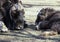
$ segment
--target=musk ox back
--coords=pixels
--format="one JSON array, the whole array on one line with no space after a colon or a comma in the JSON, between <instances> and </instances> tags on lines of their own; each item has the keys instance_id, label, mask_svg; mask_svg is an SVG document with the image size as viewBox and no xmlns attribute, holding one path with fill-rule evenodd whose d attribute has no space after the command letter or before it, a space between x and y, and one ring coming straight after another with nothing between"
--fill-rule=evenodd
<instances>
[{"instance_id":1,"label":"musk ox back","mask_svg":"<svg viewBox=\"0 0 60 42\"><path fill-rule=\"evenodd\" d=\"M60 32L60 11L56 11L52 17L50 18L49 23L50 29L51 29L58 32L59 34Z\"/></svg>"}]
</instances>

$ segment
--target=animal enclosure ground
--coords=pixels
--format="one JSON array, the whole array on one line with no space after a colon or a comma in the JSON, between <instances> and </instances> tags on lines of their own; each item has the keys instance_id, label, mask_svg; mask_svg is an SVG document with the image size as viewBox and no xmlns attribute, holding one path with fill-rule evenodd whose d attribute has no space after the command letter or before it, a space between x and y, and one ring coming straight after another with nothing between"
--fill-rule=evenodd
<instances>
[{"instance_id":1,"label":"animal enclosure ground","mask_svg":"<svg viewBox=\"0 0 60 42\"><path fill-rule=\"evenodd\" d=\"M40 36L41 32L42 31L37 31L33 29L31 29L35 27L33 26L29 26L32 27L32 28L27 28L23 30L18 30L10 31L6 33L0 33L0 42L29 42L27 41L32 42L59 42L60 40L60 35L53 36L47 37L42 37Z\"/></svg>"},{"instance_id":2,"label":"animal enclosure ground","mask_svg":"<svg viewBox=\"0 0 60 42\"><path fill-rule=\"evenodd\" d=\"M43 33L41 31L37 31L35 30L34 22L35 22L36 17L38 12L40 11L40 9L45 8L45 7L50 7L51 8L51 7L57 10L60 10L60 6L53 6L50 4L50 6L47 5L45 6L45 5L42 6L40 5L40 2L41 4L44 4L45 1L42 1L42 0L29 0L28 2L27 0L22 0L23 4L24 4L24 9L25 9L25 19L29 25L28 28L26 28L24 30L14 30L14 31L9 31L7 33L0 33L0 42L60 42L60 35L52 36L46 38L46 37L41 37L40 34ZM52 2L53 3L53 5L57 5L58 3L55 4L55 3ZM45 4L47 4L47 2ZM47 0L46 0L47 1Z\"/></svg>"}]
</instances>

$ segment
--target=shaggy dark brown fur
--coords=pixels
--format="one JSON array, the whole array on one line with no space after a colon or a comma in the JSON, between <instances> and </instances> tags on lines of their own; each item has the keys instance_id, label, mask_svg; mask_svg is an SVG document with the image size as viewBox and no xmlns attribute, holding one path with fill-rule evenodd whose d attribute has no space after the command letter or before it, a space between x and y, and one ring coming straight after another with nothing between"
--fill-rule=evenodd
<instances>
[{"instance_id":1,"label":"shaggy dark brown fur","mask_svg":"<svg viewBox=\"0 0 60 42\"><path fill-rule=\"evenodd\" d=\"M51 8L45 8L45 9L44 8L40 10L40 12L38 13L36 21L35 21L36 25L39 25L40 26L40 29L47 29L48 27L47 25L48 25L49 20L55 12L55 10ZM41 23L40 22L41 22ZM40 23L40 24L39 23Z\"/></svg>"},{"instance_id":2,"label":"shaggy dark brown fur","mask_svg":"<svg viewBox=\"0 0 60 42\"><path fill-rule=\"evenodd\" d=\"M50 28L53 30L58 32L59 34L60 32L60 11L56 11L54 15L50 18L49 23Z\"/></svg>"},{"instance_id":3,"label":"shaggy dark brown fur","mask_svg":"<svg viewBox=\"0 0 60 42\"><path fill-rule=\"evenodd\" d=\"M39 14L37 15L36 23L38 24L39 28L38 29L43 29L44 30L50 29L54 31L57 31L58 33L60 33L60 11L56 11L57 10L51 9L51 8L45 8L45 9L40 10ZM46 21L46 22L45 22ZM41 22L41 23L40 22ZM40 23L40 24L39 23Z\"/></svg>"}]
</instances>

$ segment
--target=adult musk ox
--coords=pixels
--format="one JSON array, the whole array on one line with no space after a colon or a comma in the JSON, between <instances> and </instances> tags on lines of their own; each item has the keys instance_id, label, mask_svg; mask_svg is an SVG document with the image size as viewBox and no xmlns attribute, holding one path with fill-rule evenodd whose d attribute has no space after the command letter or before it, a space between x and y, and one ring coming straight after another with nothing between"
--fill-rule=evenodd
<instances>
[{"instance_id":1,"label":"adult musk ox","mask_svg":"<svg viewBox=\"0 0 60 42\"><path fill-rule=\"evenodd\" d=\"M23 9L22 2L20 0L5 0L5 1L3 0L0 1L3 2L3 4L1 3L2 8L3 7L3 10L5 10L5 17L3 18L3 20L5 24L9 29L16 29L16 28L20 28L20 27L23 28L23 24L25 28L25 25L24 24L25 24L25 22L23 18L24 17L24 9ZM18 25L20 25L18 26ZM21 26L19 27L19 26Z\"/></svg>"}]
</instances>

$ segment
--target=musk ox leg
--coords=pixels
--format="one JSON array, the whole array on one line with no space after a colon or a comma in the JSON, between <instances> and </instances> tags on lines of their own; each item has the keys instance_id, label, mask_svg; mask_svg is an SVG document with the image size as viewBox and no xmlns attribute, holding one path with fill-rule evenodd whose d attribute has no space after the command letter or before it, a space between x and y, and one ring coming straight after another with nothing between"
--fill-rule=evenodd
<instances>
[{"instance_id":1,"label":"musk ox leg","mask_svg":"<svg viewBox=\"0 0 60 42\"><path fill-rule=\"evenodd\" d=\"M20 26L20 29L24 29L24 21L20 24L19 28Z\"/></svg>"},{"instance_id":2,"label":"musk ox leg","mask_svg":"<svg viewBox=\"0 0 60 42\"><path fill-rule=\"evenodd\" d=\"M40 23L37 25L36 24L36 29L39 30L40 30L41 27L40 26L42 22L38 22Z\"/></svg>"},{"instance_id":3,"label":"musk ox leg","mask_svg":"<svg viewBox=\"0 0 60 42\"><path fill-rule=\"evenodd\" d=\"M28 23L24 20L24 28L28 27Z\"/></svg>"},{"instance_id":4,"label":"musk ox leg","mask_svg":"<svg viewBox=\"0 0 60 42\"><path fill-rule=\"evenodd\" d=\"M37 30L41 30L39 29L44 30L50 29L48 27L48 21L41 21L41 23L40 21L38 25L36 25Z\"/></svg>"},{"instance_id":5,"label":"musk ox leg","mask_svg":"<svg viewBox=\"0 0 60 42\"><path fill-rule=\"evenodd\" d=\"M8 29L5 24L1 21L0 22L0 31L3 32L7 32L8 30Z\"/></svg>"},{"instance_id":6,"label":"musk ox leg","mask_svg":"<svg viewBox=\"0 0 60 42\"><path fill-rule=\"evenodd\" d=\"M60 22L55 22L53 23L52 24L51 28L53 31L57 31L60 35Z\"/></svg>"},{"instance_id":7,"label":"musk ox leg","mask_svg":"<svg viewBox=\"0 0 60 42\"><path fill-rule=\"evenodd\" d=\"M18 30L25 28L24 27L24 21L17 21L18 22L15 22L14 26L15 28L13 29Z\"/></svg>"}]
</instances>

